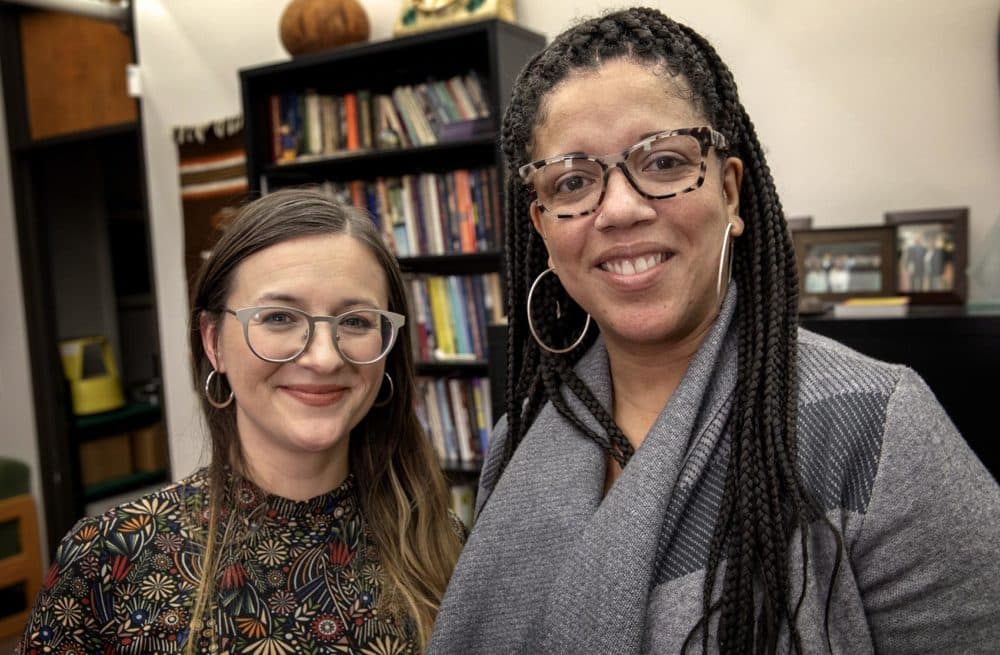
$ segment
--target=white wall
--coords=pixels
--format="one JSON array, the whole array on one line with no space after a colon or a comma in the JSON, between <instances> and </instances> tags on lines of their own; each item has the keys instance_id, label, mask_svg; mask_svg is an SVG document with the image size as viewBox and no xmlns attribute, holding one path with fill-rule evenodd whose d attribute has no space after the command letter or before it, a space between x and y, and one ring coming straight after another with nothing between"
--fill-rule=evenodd
<instances>
[{"instance_id":1,"label":"white wall","mask_svg":"<svg viewBox=\"0 0 1000 655\"><path fill-rule=\"evenodd\" d=\"M31 488L39 513L39 528L43 562L47 561L46 553L47 549L46 524L41 515L44 504L40 479L37 438L23 301L18 245L8 153L7 131L2 88L0 84L0 297L4 304L4 310L0 312L0 457L12 458L28 464L31 470Z\"/></svg>"},{"instance_id":2,"label":"white wall","mask_svg":"<svg viewBox=\"0 0 1000 655\"><path fill-rule=\"evenodd\" d=\"M906 0L702 0L695 2L651 2L708 36L734 71L744 102L758 127L788 215L812 215L817 226L880 222L885 210L960 205L971 207L970 241L974 260L990 225L1000 219L1000 101L998 97L996 0L957 0L947 3ZM201 449L201 430L188 369L182 223L175 153L169 130L175 125L205 122L240 112L237 69L286 57L277 38L277 23L287 0L138 0L135 5L139 54L144 84L144 130L166 395L174 476L184 475L196 466ZM520 24L552 37L576 16L592 16L607 7L636 4L631 2L574 1L544 2L519 1ZM401 0L365 0L375 39L388 38ZM987 297L987 290L972 288L972 298Z\"/></svg>"}]
</instances>

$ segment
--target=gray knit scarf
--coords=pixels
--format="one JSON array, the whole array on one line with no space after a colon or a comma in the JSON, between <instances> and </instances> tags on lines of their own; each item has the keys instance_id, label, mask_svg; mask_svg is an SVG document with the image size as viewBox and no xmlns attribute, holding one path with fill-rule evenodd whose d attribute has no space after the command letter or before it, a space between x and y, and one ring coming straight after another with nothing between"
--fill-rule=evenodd
<instances>
[{"instance_id":1,"label":"gray knit scarf","mask_svg":"<svg viewBox=\"0 0 1000 655\"><path fill-rule=\"evenodd\" d=\"M649 590L657 575L657 552L675 536L678 517L667 509L696 482L721 437L735 384L736 340L729 330L735 307L735 291L729 293L718 317L680 383L644 441L606 496L602 496L607 458L601 447L576 429L549 404L545 405L498 481L498 457L488 457L482 473L477 522L462 555L441 608L429 651L435 655L481 653L638 653L642 648ZM606 349L600 338L574 368L606 409L611 410L611 383ZM603 432L598 422L568 389L563 389L572 408L593 431ZM492 453L498 453L497 441L506 438L505 421L499 422ZM531 545L512 550L510 544Z\"/></svg>"}]
</instances>

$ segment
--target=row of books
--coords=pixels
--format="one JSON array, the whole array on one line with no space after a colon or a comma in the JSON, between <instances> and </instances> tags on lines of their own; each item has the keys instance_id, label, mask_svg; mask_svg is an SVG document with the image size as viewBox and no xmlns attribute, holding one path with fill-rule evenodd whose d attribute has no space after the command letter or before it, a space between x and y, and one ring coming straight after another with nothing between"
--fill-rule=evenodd
<instances>
[{"instance_id":1,"label":"row of books","mask_svg":"<svg viewBox=\"0 0 1000 655\"><path fill-rule=\"evenodd\" d=\"M387 94L361 89L343 94L324 94L310 88L301 93L272 94L268 100L273 162L285 163L355 152L368 149L419 146L469 137L492 126L489 105L481 79L474 71L442 81L434 80L415 85L400 85Z\"/></svg>"},{"instance_id":2,"label":"row of books","mask_svg":"<svg viewBox=\"0 0 1000 655\"><path fill-rule=\"evenodd\" d=\"M415 356L421 361L468 361L487 359L488 325L504 322L503 298L498 272L481 275L446 276L416 275L409 278L410 305L414 320L410 331Z\"/></svg>"},{"instance_id":3,"label":"row of books","mask_svg":"<svg viewBox=\"0 0 1000 655\"><path fill-rule=\"evenodd\" d=\"M433 378L419 377L417 381L417 395L416 412L423 427L429 436L442 465L480 465L488 447L489 435L492 425L492 413L490 405L490 386L488 378Z\"/></svg>"},{"instance_id":4,"label":"row of books","mask_svg":"<svg viewBox=\"0 0 1000 655\"><path fill-rule=\"evenodd\" d=\"M380 177L373 181L327 182L323 185L327 192L355 205L366 209L371 213L393 251L398 257L478 252L497 248L502 241L499 195L499 174L495 168L461 169L445 173L428 173L398 177Z\"/></svg>"}]
</instances>

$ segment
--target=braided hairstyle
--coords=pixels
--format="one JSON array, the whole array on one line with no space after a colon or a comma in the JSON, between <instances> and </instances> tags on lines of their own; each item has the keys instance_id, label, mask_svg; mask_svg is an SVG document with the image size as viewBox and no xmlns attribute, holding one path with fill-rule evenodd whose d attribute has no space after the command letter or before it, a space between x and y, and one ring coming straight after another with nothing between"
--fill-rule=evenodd
<instances>
[{"instance_id":1,"label":"braided hairstyle","mask_svg":"<svg viewBox=\"0 0 1000 655\"><path fill-rule=\"evenodd\" d=\"M724 492L710 546L703 593L703 616L685 643L685 651L700 627L703 652L708 650L708 619L718 612L718 647L721 653L775 653L780 630L787 628L794 651L804 651L795 621L806 590L793 600L787 562L794 529L801 529L800 548L805 559L808 523L827 520L803 485L796 469L797 329L798 284L793 247L773 180L753 125L739 99L733 75L706 39L655 10L635 7L583 22L563 33L528 63L518 76L503 122L501 144L507 167L505 194L508 343L506 402L508 437L499 463L502 471L546 400L624 466L634 450L619 427L572 368L597 336L591 329L581 345L565 355L554 355L540 349L529 333L526 298L532 281L547 268L547 250L528 218L533 192L515 172L531 159L533 129L545 120L543 100L555 86L574 72L597 69L608 60L624 58L687 83L693 105L729 141L731 154L744 162L739 204L746 231L734 246L733 279L738 289L734 328L738 331L738 370L734 402L727 426L730 442ZM569 344L584 330L584 314L551 274L539 281L531 304L558 311L532 313L531 320L541 340L558 348ZM600 422L605 435L586 428L565 402L564 389L569 389ZM722 559L726 559L719 595L713 593ZM828 625L831 595L825 612Z\"/></svg>"}]
</instances>

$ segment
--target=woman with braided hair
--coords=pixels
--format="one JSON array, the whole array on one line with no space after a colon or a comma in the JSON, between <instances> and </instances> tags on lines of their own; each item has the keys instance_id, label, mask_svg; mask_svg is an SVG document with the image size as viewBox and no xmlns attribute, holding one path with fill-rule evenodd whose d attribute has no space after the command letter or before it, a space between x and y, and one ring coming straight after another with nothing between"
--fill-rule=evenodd
<instances>
[{"instance_id":1,"label":"woman with braided hair","mask_svg":"<svg viewBox=\"0 0 1000 655\"><path fill-rule=\"evenodd\" d=\"M509 333L506 409L482 471L476 523L443 600L429 649L431 653L759 653L988 652L999 643L1000 494L994 481L967 446L924 383L910 369L874 361L797 326L798 285L794 255L780 202L753 125L740 103L732 75L705 38L652 9L627 9L582 23L559 36L521 71L503 122L502 145L507 162L506 212Z\"/></svg>"}]
</instances>

